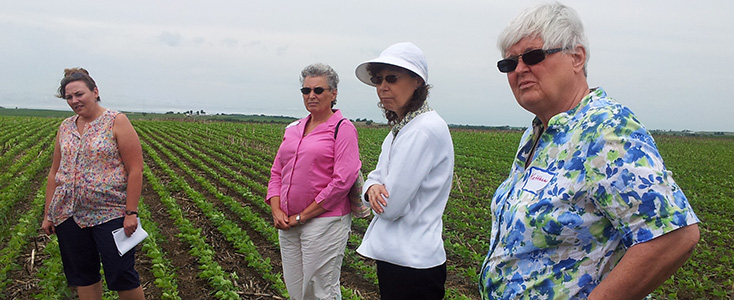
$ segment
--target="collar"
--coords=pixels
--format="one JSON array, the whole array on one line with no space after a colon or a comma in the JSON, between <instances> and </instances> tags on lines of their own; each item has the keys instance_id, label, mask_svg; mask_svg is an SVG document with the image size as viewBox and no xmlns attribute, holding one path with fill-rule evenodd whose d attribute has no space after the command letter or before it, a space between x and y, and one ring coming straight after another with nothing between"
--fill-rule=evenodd
<instances>
[{"instance_id":1,"label":"collar","mask_svg":"<svg viewBox=\"0 0 734 300\"><path fill-rule=\"evenodd\" d=\"M407 113L402 120L393 126L391 130L395 139L400 130L412 120L424 113L429 112L434 110L428 105L428 101L425 101L422 106L418 109L414 111Z\"/></svg>"},{"instance_id":2,"label":"collar","mask_svg":"<svg viewBox=\"0 0 734 300\"><path fill-rule=\"evenodd\" d=\"M585 96L575 107L567 111L558 114L554 116L549 120L548 129L558 125L562 125L572 121L577 114L584 111L589 108L591 103L600 98L606 98L607 96L606 92L600 87L590 87L590 93ZM533 121L533 126L536 127L536 122L541 122L537 117Z\"/></svg>"},{"instance_id":3,"label":"collar","mask_svg":"<svg viewBox=\"0 0 734 300\"><path fill-rule=\"evenodd\" d=\"M285 127L287 129L291 127L296 126L301 133L303 133L305 129L306 123L310 120L311 116L309 113L309 115L301 119L293 121ZM336 125L343 117L339 109L331 109L334 113L327 121L323 123L328 127L332 127Z\"/></svg>"}]
</instances>

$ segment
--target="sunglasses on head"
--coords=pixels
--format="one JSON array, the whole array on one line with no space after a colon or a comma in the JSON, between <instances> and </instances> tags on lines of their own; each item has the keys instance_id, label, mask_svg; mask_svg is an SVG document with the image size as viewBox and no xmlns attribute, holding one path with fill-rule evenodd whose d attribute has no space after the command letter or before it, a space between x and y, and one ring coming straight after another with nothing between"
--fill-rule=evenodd
<instances>
[{"instance_id":1,"label":"sunglasses on head","mask_svg":"<svg viewBox=\"0 0 734 300\"><path fill-rule=\"evenodd\" d=\"M73 79L80 79L84 77L84 74L80 72L75 72L66 77Z\"/></svg>"},{"instance_id":2,"label":"sunglasses on head","mask_svg":"<svg viewBox=\"0 0 734 300\"><path fill-rule=\"evenodd\" d=\"M302 94L306 95L310 94L313 89L313 91L314 93L318 95L322 94L326 89L321 87L312 88L306 87L304 87L299 90L303 93ZM330 89L330 88L328 89L329 91Z\"/></svg>"},{"instance_id":3,"label":"sunglasses on head","mask_svg":"<svg viewBox=\"0 0 734 300\"><path fill-rule=\"evenodd\" d=\"M497 66L500 72L505 73L511 72L515 70L519 62L519 58L522 57L522 61L527 65L534 65L539 63L543 61L546 56L564 50L563 48L555 48L546 50L540 49L536 49L528 51L520 55L508 58L498 61Z\"/></svg>"},{"instance_id":4,"label":"sunglasses on head","mask_svg":"<svg viewBox=\"0 0 734 300\"><path fill-rule=\"evenodd\" d=\"M383 81L383 79L388 83L392 84L396 82L399 78L399 76L397 75L386 75L388 76L384 76L384 78L381 76L372 76L370 79L371 82L376 85L380 85Z\"/></svg>"},{"instance_id":5,"label":"sunglasses on head","mask_svg":"<svg viewBox=\"0 0 734 300\"><path fill-rule=\"evenodd\" d=\"M72 73L62 79L61 84L64 85L68 84L70 82L85 78L85 76L83 73L79 72L75 72L73 73Z\"/></svg>"}]
</instances>

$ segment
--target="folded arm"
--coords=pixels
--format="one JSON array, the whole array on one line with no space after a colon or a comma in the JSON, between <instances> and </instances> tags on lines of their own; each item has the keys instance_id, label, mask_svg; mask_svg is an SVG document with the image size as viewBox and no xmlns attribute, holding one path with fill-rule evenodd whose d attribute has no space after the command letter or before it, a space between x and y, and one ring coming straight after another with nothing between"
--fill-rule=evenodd
<instances>
[{"instance_id":1,"label":"folded arm","mask_svg":"<svg viewBox=\"0 0 734 300\"><path fill-rule=\"evenodd\" d=\"M610 273L591 293L588 298L593 300L608 299L641 299L652 292L679 269L691 255L695 246L698 242L700 235L698 225L694 224L678 229L646 242L637 244L630 247L619 262Z\"/></svg>"}]
</instances>

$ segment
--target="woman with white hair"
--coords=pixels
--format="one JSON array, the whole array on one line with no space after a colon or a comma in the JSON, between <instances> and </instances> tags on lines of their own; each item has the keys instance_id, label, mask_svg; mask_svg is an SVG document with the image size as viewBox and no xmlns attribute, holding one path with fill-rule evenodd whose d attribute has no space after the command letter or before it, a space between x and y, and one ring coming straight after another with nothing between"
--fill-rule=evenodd
<instances>
[{"instance_id":1,"label":"woman with white hair","mask_svg":"<svg viewBox=\"0 0 734 300\"><path fill-rule=\"evenodd\" d=\"M480 271L480 293L483 299L642 299L670 277L690 256L699 238L698 220L685 196L665 166L652 137L630 109L610 98L601 87L590 88L586 78L589 49L580 18L573 9L558 3L549 3L530 8L515 18L501 34L498 42L503 58L497 64L499 71L507 75L508 82L518 104L536 116L520 141L508 178L496 190L491 203L492 219L490 247Z\"/></svg>"},{"instance_id":2,"label":"woman with white hair","mask_svg":"<svg viewBox=\"0 0 734 300\"><path fill-rule=\"evenodd\" d=\"M384 140L376 169L369 173L363 189L363 199L376 213L364 235L363 241L357 250L359 254L376 260L381 299L442 299L445 293L446 267L446 257L442 237L442 217L451 189L454 161L453 144L447 124L428 104L427 99L429 88L427 62L421 50L411 43L397 43L382 52L378 58L360 64L355 71L358 79L368 85L375 87L384 113L392 128Z\"/></svg>"}]
</instances>

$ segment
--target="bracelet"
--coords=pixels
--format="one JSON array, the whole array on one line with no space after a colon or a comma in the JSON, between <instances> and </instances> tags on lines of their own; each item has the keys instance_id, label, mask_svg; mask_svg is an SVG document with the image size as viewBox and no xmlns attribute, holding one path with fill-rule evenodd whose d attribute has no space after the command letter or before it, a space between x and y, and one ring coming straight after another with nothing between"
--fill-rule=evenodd
<instances>
[{"instance_id":1,"label":"bracelet","mask_svg":"<svg viewBox=\"0 0 734 300\"><path fill-rule=\"evenodd\" d=\"M129 210L125 210L125 215L138 215L138 212L136 211Z\"/></svg>"},{"instance_id":2,"label":"bracelet","mask_svg":"<svg viewBox=\"0 0 734 300\"><path fill-rule=\"evenodd\" d=\"M296 220L298 224L303 225L303 223L301 221L301 215L300 213L296 216Z\"/></svg>"}]
</instances>

